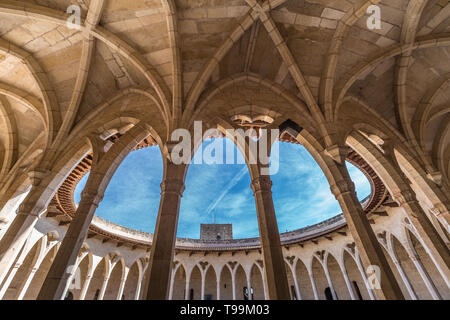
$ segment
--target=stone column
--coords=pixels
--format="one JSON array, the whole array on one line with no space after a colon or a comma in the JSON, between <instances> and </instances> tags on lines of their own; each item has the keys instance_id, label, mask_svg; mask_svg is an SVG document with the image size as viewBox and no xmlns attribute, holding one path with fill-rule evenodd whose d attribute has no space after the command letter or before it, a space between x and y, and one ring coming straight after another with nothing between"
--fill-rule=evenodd
<instances>
[{"instance_id":1,"label":"stone column","mask_svg":"<svg viewBox=\"0 0 450 320\"><path fill-rule=\"evenodd\" d=\"M75 267L78 255L87 236L88 230L93 218L95 211L102 199L103 194L99 195L97 190L85 189L82 193L82 197L74 217L64 238L46 278L37 298L39 300L59 300L64 299L64 291L67 286L68 281L70 281L70 275ZM95 179L96 175L92 172L88 179ZM90 183L89 180L86 187L87 189Z\"/></svg>"},{"instance_id":2,"label":"stone column","mask_svg":"<svg viewBox=\"0 0 450 320\"><path fill-rule=\"evenodd\" d=\"M147 272L147 291L144 295L144 298L150 300L164 300L168 298L171 273L172 273L172 265L178 222L181 197L184 190L185 165L176 165L170 162L165 165L165 177L161 187L161 199L155 231L151 251L151 257Z\"/></svg>"},{"instance_id":3,"label":"stone column","mask_svg":"<svg viewBox=\"0 0 450 320\"><path fill-rule=\"evenodd\" d=\"M345 268L340 266L340 269L343 275L344 279L345 282L351 298L352 300L356 300L356 298L353 290L352 285L348 276L347 271Z\"/></svg>"},{"instance_id":4,"label":"stone column","mask_svg":"<svg viewBox=\"0 0 450 320\"><path fill-rule=\"evenodd\" d=\"M403 295L385 257L381 247L361 205L357 198L354 184L351 180L345 163L346 149L342 149L340 156L340 164L336 161L333 166L329 168L334 178L334 184L330 186L332 192L338 201L341 207L349 229L355 242L362 260L365 269L371 266L380 269L380 279L377 280L381 288L374 288L374 292L378 299L395 300L399 300L404 299Z\"/></svg>"},{"instance_id":5,"label":"stone column","mask_svg":"<svg viewBox=\"0 0 450 320\"><path fill-rule=\"evenodd\" d=\"M169 300L173 300L173 296L174 284L176 272L173 272L171 278L170 285L169 298L168 298Z\"/></svg>"},{"instance_id":6,"label":"stone column","mask_svg":"<svg viewBox=\"0 0 450 320\"><path fill-rule=\"evenodd\" d=\"M402 267L400 262L395 255L391 254L390 253L391 258L397 269L402 280L405 285L412 300L417 300L417 297L405 272L404 271L403 267Z\"/></svg>"},{"instance_id":7,"label":"stone column","mask_svg":"<svg viewBox=\"0 0 450 320\"><path fill-rule=\"evenodd\" d=\"M298 278L296 272L297 271L293 268L291 268L292 272L293 278L294 283L297 296L297 300L302 300L301 295L300 288L299 290Z\"/></svg>"},{"instance_id":8,"label":"stone column","mask_svg":"<svg viewBox=\"0 0 450 320\"><path fill-rule=\"evenodd\" d=\"M22 266L23 260L19 261L13 266L11 271L8 275L7 279L3 282L3 285L0 291L0 300L2 300L6 292L15 276L21 266Z\"/></svg>"},{"instance_id":9,"label":"stone column","mask_svg":"<svg viewBox=\"0 0 450 320\"><path fill-rule=\"evenodd\" d=\"M368 281L365 271L360 258L358 257L360 256L356 256L355 260L359 271L363 280L371 300L376 300L376 298L373 290L369 284Z\"/></svg>"},{"instance_id":10,"label":"stone column","mask_svg":"<svg viewBox=\"0 0 450 320\"><path fill-rule=\"evenodd\" d=\"M237 269L233 270L232 275L232 293L233 295L232 299L235 300L236 300L236 270Z\"/></svg>"},{"instance_id":11,"label":"stone column","mask_svg":"<svg viewBox=\"0 0 450 320\"><path fill-rule=\"evenodd\" d=\"M411 190L406 192L404 191L398 194L393 195L394 200L406 211L409 219L419 235L432 260L433 260L436 266L448 285L450 277L450 252L444 241L438 233L425 213L419 203L414 192Z\"/></svg>"},{"instance_id":12,"label":"stone column","mask_svg":"<svg viewBox=\"0 0 450 320\"><path fill-rule=\"evenodd\" d=\"M22 204L20 205L15 218L3 236L0 240L0 279L3 279L11 268L26 240L33 230L40 216L45 210L47 205L43 198L45 194L49 200L51 197L43 180L49 176L50 172L45 171L33 171L28 173L28 175L31 181L32 189Z\"/></svg>"},{"instance_id":13,"label":"stone column","mask_svg":"<svg viewBox=\"0 0 450 320\"><path fill-rule=\"evenodd\" d=\"M185 300L189 300L190 298L190 278L191 274L186 272L186 276L185 293Z\"/></svg>"},{"instance_id":14,"label":"stone column","mask_svg":"<svg viewBox=\"0 0 450 320\"><path fill-rule=\"evenodd\" d=\"M124 289L126 282L128 276L129 270L128 268L125 268L125 273L119 288L117 298L116 300L122 300L122 297Z\"/></svg>"},{"instance_id":15,"label":"stone column","mask_svg":"<svg viewBox=\"0 0 450 320\"><path fill-rule=\"evenodd\" d=\"M247 284L248 296L248 300L253 300L252 295L251 288L252 290L251 281L251 276L250 274L247 278Z\"/></svg>"},{"instance_id":16,"label":"stone column","mask_svg":"<svg viewBox=\"0 0 450 320\"><path fill-rule=\"evenodd\" d=\"M306 270L308 271L308 275L310 280L313 291L313 292L315 299L315 300L319 300L319 297L316 285L315 286L315 282L312 270Z\"/></svg>"},{"instance_id":17,"label":"stone column","mask_svg":"<svg viewBox=\"0 0 450 320\"><path fill-rule=\"evenodd\" d=\"M99 295L97 300L103 300L106 290L110 277L110 274L108 274L104 279L103 284L102 282L102 287L101 287Z\"/></svg>"},{"instance_id":18,"label":"stone column","mask_svg":"<svg viewBox=\"0 0 450 320\"><path fill-rule=\"evenodd\" d=\"M205 290L206 274L206 270L203 270L201 274L201 299L199 300L204 300Z\"/></svg>"},{"instance_id":19,"label":"stone column","mask_svg":"<svg viewBox=\"0 0 450 320\"><path fill-rule=\"evenodd\" d=\"M335 291L331 278L329 272L327 263L326 265L325 263L324 267L326 278L333 298L333 300L338 300L338 298Z\"/></svg>"},{"instance_id":20,"label":"stone column","mask_svg":"<svg viewBox=\"0 0 450 320\"><path fill-rule=\"evenodd\" d=\"M290 296L284 259L282 253L280 237L271 193L272 182L269 176L260 176L252 180L252 187L255 198L259 229L261 246L264 263L264 274L267 281L267 290L269 300L290 300Z\"/></svg>"},{"instance_id":21,"label":"stone column","mask_svg":"<svg viewBox=\"0 0 450 320\"><path fill-rule=\"evenodd\" d=\"M94 270L90 270L92 271L87 275L85 282L84 282L82 290L80 294L79 300L85 300L86 295L91 281L92 279Z\"/></svg>"},{"instance_id":22,"label":"stone column","mask_svg":"<svg viewBox=\"0 0 450 320\"><path fill-rule=\"evenodd\" d=\"M221 292L220 273L217 273L216 276L217 291L216 296L217 294L217 300L221 300Z\"/></svg>"},{"instance_id":23,"label":"stone column","mask_svg":"<svg viewBox=\"0 0 450 320\"><path fill-rule=\"evenodd\" d=\"M427 288L434 300L441 300L442 298L439 293L432 280L416 253L411 251L412 250L408 250L407 249L409 258L411 259L420 275L424 282Z\"/></svg>"}]
</instances>

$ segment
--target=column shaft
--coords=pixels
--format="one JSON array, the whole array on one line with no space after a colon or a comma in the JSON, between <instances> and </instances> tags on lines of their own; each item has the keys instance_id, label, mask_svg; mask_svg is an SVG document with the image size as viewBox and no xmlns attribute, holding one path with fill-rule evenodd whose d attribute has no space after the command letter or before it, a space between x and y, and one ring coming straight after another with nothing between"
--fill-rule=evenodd
<instances>
[{"instance_id":1,"label":"column shaft","mask_svg":"<svg viewBox=\"0 0 450 320\"><path fill-rule=\"evenodd\" d=\"M272 183L269 176L262 176L252 180L252 188L254 192L259 228L261 245L264 263L265 277L267 281L267 290L269 300L290 300L290 296L284 259L282 253L281 244L272 196L271 189Z\"/></svg>"}]
</instances>

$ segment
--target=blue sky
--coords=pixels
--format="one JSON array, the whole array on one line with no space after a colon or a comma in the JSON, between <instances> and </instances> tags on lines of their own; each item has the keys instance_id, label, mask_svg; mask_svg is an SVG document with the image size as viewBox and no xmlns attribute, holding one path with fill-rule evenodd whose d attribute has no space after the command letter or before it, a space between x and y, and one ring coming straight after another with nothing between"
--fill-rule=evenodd
<instances>
[{"instance_id":1,"label":"blue sky","mask_svg":"<svg viewBox=\"0 0 450 320\"><path fill-rule=\"evenodd\" d=\"M215 214L217 223L233 223L233 238L258 237L258 228L255 203L250 185L251 181L246 165L215 165L199 164L190 166L186 179L186 188L181 203L178 231L178 237L199 238L200 223L213 223ZM310 154L303 146L279 142L279 172L271 176L273 183L273 198L280 232L290 231L317 223L341 213L339 205L332 194L325 176ZM104 198L96 212L100 217L126 227L151 233L154 232L160 197L160 185L162 178L162 158L158 147L151 147L131 153L119 167L106 190ZM347 162L350 174L356 186L360 201L371 193L370 184L362 172ZM75 203L79 202L81 192L87 180L87 175L78 185L75 192ZM235 148L235 156L242 158ZM211 141L205 141L204 146L210 145Z\"/></svg>"}]
</instances>

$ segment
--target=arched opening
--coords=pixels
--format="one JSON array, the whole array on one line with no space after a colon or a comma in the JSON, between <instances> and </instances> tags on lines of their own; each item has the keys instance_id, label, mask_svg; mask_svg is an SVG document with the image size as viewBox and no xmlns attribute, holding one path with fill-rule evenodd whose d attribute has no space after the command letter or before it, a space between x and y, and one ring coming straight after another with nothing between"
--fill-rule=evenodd
<instances>
[{"instance_id":1,"label":"arched opening","mask_svg":"<svg viewBox=\"0 0 450 320\"><path fill-rule=\"evenodd\" d=\"M124 274L124 265L122 260L119 260L115 265L112 271L108 280L103 300L120 300L121 298L122 297L118 297L120 286L121 285Z\"/></svg>"},{"instance_id":2,"label":"arched opening","mask_svg":"<svg viewBox=\"0 0 450 320\"><path fill-rule=\"evenodd\" d=\"M401 266L410 281L412 287L414 291L418 297L418 299L433 299L421 277L414 264L410 258L405 248L395 236L393 236L392 239L393 248Z\"/></svg>"},{"instance_id":3,"label":"arched opening","mask_svg":"<svg viewBox=\"0 0 450 320\"><path fill-rule=\"evenodd\" d=\"M35 300L37 297L44 281L57 253L58 247L57 245L54 245L50 251L47 254L40 264L37 270L34 275L35 276L31 275L32 279L31 283L29 285L28 289L25 288L23 289L27 291L23 297L24 300Z\"/></svg>"},{"instance_id":4,"label":"arched opening","mask_svg":"<svg viewBox=\"0 0 450 320\"><path fill-rule=\"evenodd\" d=\"M307 269L305 265L301 259L298 259L296 265L296 274L299 286L300 295L302 300L314 300L315 298L313 289L309 275Z\"/></svg>"},{"instance_id":5,"label":"arched opening","mask_svg":"<svg viewBox=\"0 0 450 320\"><path fill-rule=\"evenodd\" d=\"M217 300L217 280L216 273L213 266L211 265L210 265L206 273L205 278L205 285L204 300Z\"/></svg>"},{"instance_id":6,"label":"arched opening","mask_svg":"<svg viewBox=\"0 0 450 320\"><path fill-rule=\"evenodd\" d=\"M201 300L201 291L202 277L199 266L195 266L191 273L190 282L190 287L189 300Z\"/></svg>"},{"instance_id":7,"label":"arched opening","mask_svg":"<svg viewBox=\"0 0 450 320\"><path fill-rule=\"evenodd\" d=\"M358 267L353 257L344 249L343 259L346 271L349 279L352 284L355 294L355 298L362 298L362 300L369 300L371 299L364 280ZM359 292L360 296L355 293Z\"/></svg>"},{"instance_id":8,"label":"arched opening","mask_svg":"<svg viewBox=\"0 0 450 320\"><path fill-rule=\"evenodd\" d=\"M271 178L273 182L272 190L273 196L273 200L279 228L281 233L295 230L316 224L339 215L342 211L338 202L331 192L329 183L325 175L320 167L306 148L301 145L285 142L275 142L274 146L272 150L271 159L273 163L278 162L279 166L277 171L272 170ZM347 162L347 166L350 176L355 184L358 198L361 202L371 194L371 186L366 176L355 166Z\"/></svg>"},{"instance_id":9,"label":"arched opening","mask_svg":"<svg viewBox=\"0 0 450 320\"><path fill-rule=\"evenodd\" d=\"M87 254L80 263L74 276L72 280L72 282L69 288L68 293L70 292L73 296L73 300L79 300L82 292L82 287L87 278L87 277L91 263L91 258L90 254Z\"/></svg>"},{"instance_id":10,"label":"arched opening","mask_svg":"<svg viewBox=\"0 0 450 320\"><path fill-rule=\"evenodd\" d=\"M246 274L242 266L238 264L235 276L236 290L236 300L248 300L248 288Z\"/></svg>"},{"instance_id":11,"label":"arched opening","mask_svg":"<svg viewBox=\"0 0 450 320\"><path fill-rule=\"evenodd\" d=\"M233 238L259 237L259 233L254 196L250 186L251 180L248 168L240 152L234 143L229 138L214 138L205 141L196 152L186 174L185 189L181 203L177 237L200 239L200 224L232 224ZM222 235L211 234L207 240L213 240L217 241L228 240ZM232 156L233 161L227 158Z\"/></svg>"},{"instance_id":12,"label":"arched opening","mask_svg":"<svg viewBox=\"0 0 450 320\"><path fill-rule=\"evenodd\" d=\"M174 276L173 290L172 299L175 300L185 300L186 291L186 273L185 268L181 265L180 265L177 270Z\"/></svg>"},{"instance_id":13,"label":"arched opening","mask_svg":"<svg viewBox=\"0 0 450 320\"><path fill-rule=\"evenodd\" d=\"M42 240L36 242L32 248L27 254L19 268L15 271L13 267L9 273L16 272L8 287L3 297L3 300L14 300L18 298L31 274L32 270L38 259L41 248L43 244ZM12 274L8 275L12 277Z\"/></svg>"},{"instance_id":14,"label":"arched opening","mask_svg":"<svg viewBox=\"0 0 450 320\"><path fill-rule=\"evenodd\" d=\"M107 270L106 258L103 258L98 264L96 267L91 280L89 284L85 298L85 300L98 300L101 298L100 296L104 281Z\"/></svg>"},{"instance_id":15,"label":"arched opening","mask_svg":"<svg viewBox=\"0 0 450 320\"><path fill-rule=\"evenodd\" d=\"M312 272L314 280L318 294L320 300L326 300L325 291L325 290L329 285L322 265L318 260L318 259L314 257L312 263Z\"/></svg>"},{"instance_id":16,"label":"arched opening","mask_svg":"<svg viewBox=\"0 0 450 320\"><path fill-rule=\"evenodd\" d=\"M450 298L450 290L447 286L446 283L438 269L436 267L433 261L430 256L425 249L422 244L417 238L411 231L407 229L406 231L410 240L410 242L420 261L424 267L426 271L430 277L432 282L436 288L442 298L442 299L446 299Z\"/></svg>"},{"instance_id":17,"label":"arched opening","mask_svg":"<svg viewBox=\"0 0 450 320\"><path fill-rule=\"evenodd\" d=\"M133 263L133 264L128 272L127 280L125 282L125 286L123 289L123 293L122 300L136 300L137 288L139 281L139 268L137 262Z\"/></svg>"},{"instance_id":18,"label":"arched opening","mask_svg":"<svg viewBox=\"0 0 450 320\"><path fill-rule=\"evenodd\" d=\"M253 300L265 300L264 285L263 280L263 276L259 267L255 264L254 264L251 270L251 281L250 281L252 289L253 296Z\"/></svg>"},{"instance_id":19,"label":"arched opening","mask_svg":"<svg viewBox=\"0 0 450 320\"><path fill-rule=\"evenodd\" d=\"M381 247L386 258L388 262L389 266L393 273L396 280L399 285L402 292L406 300L407 299L412 299L410 293L409 293L405 283L400 274L390 255L382 245ZM394 254L396 254L395 251Z\"/></svg>"},{"instance_id":20,"label":"arched opening","mask_svg":"<svg viewBox=\"0 0 450 320\"><path fill-rule=\"evenodd\" d=\"M96 210L95 214L102 218L114 223L131 229L150 233L154 232L156 224L161 192L160 186L163 174L163 162L161 153L158 146L151 146L130 152L117 169L110 181L104 195L103 199ZM90 174L86 174L80 181L76 187L74 194L74 198L76 205L81 201L81 195Z\"/></svg>"},{"instance_id":21,"label":"arched opening","mask_svg":"<svg viewBox=\"0 0 450 320\"><path fill-rule=\"evenodd\" d=\"M292 300L298 300L297 294L296 292L294 280L292 272L290 267L286 261L285 264L285 265L288 283L290 295Z\"/></svg>"},{"instance_id":22,"label":"arched opening","mask_svg":"<svg viewBox=\"0 0 450 320\"><path fill-rule=\"evenodd\" d=\"M352 300L346 284L345 280L340 267L337 261L333 255L329 254L327 260L327 265L331 280L338 299L343 300Z\"/></svg>"},{"instance_id":23,"label":"arched opening","mask_svg":"<svg viewBox=\"0 0 450 320\"><path fill-rule=\"evenodd\" d=\"M221 300L233 300L232 274L228 266L224 266L222 269L221 273L220 284L221 288L220 289L221 296Z\"/></svg>"}]
</instances>

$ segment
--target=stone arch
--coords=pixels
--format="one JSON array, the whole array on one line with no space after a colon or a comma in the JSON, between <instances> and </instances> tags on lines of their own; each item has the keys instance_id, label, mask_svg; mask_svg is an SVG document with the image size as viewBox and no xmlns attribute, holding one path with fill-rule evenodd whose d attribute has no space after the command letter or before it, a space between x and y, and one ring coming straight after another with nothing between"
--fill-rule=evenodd
<instances>
[{"instance_id":1,"label":"stone arch","mask_svg":"<svg viewBox=\"0 0 450 320\"><path fill-rule=\"evenodd\" d=\"M292 269L290 266L288 261L285 261L286 272L287 276L288 283L290 295L292 300L299 300L299 298L297 296L294 276L293 275Z\"/></svg>"},{"instance_id":2,"label":"stone arch","mask_svg":"<svg viewBox=\"0 0 450 320\"><path fill-rule=\"evenodd\" d=\"M355 294L355 299L370 300L371 298L366 286L366 284L354 258L348 251L344 249L343 256L343 261L347 274L352 285L352 288Z\"/></svg>"},{"instance_id":3,"label":"stone arch","mask_svg":"<svg viewBox=\"0 0 450 320\"><path fill-rule=\"evenodd\" d=\"M41 288L43 284L49 270L54 260L59 247L57 244L53 244L49 249L40 263L38 268L35 273L23 297L24 300L34 300L36 299Z\"/></svg>"},{"instance_id":4,"label":"stone arch","mask_svg":"<svg viewBox=\"0 0 450 320\"><path fill-rule=\"evenodd\" d=\"M93 261L92 253L88 252L83 258L78 265L76 273L77 278L79 275L80 279L74 279L72 280L73 288L69 287L69 291L73 294L73 299L75 300L79 300L81 296L83 286L90 272L92 267Z\"/></svg>"},{"instance_id":5,"label":"stone arch","mask_svg":"<svg viewBox=\"0 0 450 320\"><path fill-rule=\"evenodd\" d=\"M125 284L123 292L123 296L119 298L121 298L121 300L136 300L137 298L137 289L140 277L140 270L139 266L137 262L135 262L131 267L128 273Z\"/></svg>"},{"instance_id":6,"label":"stone arch","mask_svg":"<svg viewBox=\"0 0 450 320\"><path fill-rule=\"evenodd\" d=\"M338 299L343 300L352 300L344 278L340 265L336 259L332 254L327 254L326 265L328 269L331 280Z\"/></svg>"},{"instance_id":7,"label":"stone arch","mask_svg":"<svg viewBox=\"0 0 450 320\"><path fill-rule=\"evenodd\" d=\"M400 264L408 278L411 282L411 286L419 299L424 299L428 300L432 298L425 284L413 262L411 260L405 247L396 236L392 235L392 249L394 253L398 259Z\"/></svg>"},{"instance_id":8,"label":"stone arch","mask_svg":"<svg viewBox=\"0 0 450 320\"><path fill-rule=\"evenodd\" d=\"M172 293L172 300L185 300L186 296L186 270L183 264L179 264L174 275L174 279Z\"/></svg>"},{"instance_id":9,"label":"stone arch","mask_svg":"<svg viewBox=\"0 0 450 320\"><path fill-rule=\"evenodd\" d=\"M220 275L220 286L221 300L233 300L233 293L232 276L232 272L227 264L222 269Z\"/></svg>"},{"instance_id":10,"label":"stone arch","mask_svg":"<svg viewBox=\"0 0 450 320\"><path fill-rule=\"evenodd\" d=\"M118 297L120 287L124 278L125 272L125 265L123 259L118 260L112 267L112 269L108 279L106 288L103 300L120 300L121 297Z\"/></svg>"},{"instance_id":11,"label":"stone arch","mask_svg":"<svg viewBox=\"0 0 450 320\"><path fill-rule=\"evenodd\" d=\"M323 266L321 262L319 262L318 258L314 257L313 258L311 264L311 268L313 276L314 281L317 289L318 297L319 295L319 300L325 300L326 298L325 291L329 286Z\"/></svg>"},{"instance_id":12,"label":"stone arch","mask_svg":"<svg viewBox=\"0 0 450 320\"><path fill-rule=\"evenodd\" d=\"M213 266L209 265L204 276L205 276L205 288L204 297L201 297L205 300L217 300L217 279L216 272Z\"/></svg>"},{"instance_id":13,"label":"stone arch","mask_svg":"<svg viewBox=\"0 0 450 320\"><path fill-rule=\"evenodd\" d=\"M250 281L252 289L253 295L253 300L265 300L264 284L264 280L262 272L262 270L255 264L254 263L250 271Z\"/></svg>"},{"instance_id":14,"label":"stone arch","mask_svg":"<svg viewBox=\"0 0 450 320\"><path fill-rule=\"evenodd\" d=\"M427 274L431 277L430 281L435 287L440 295L442 299L449 299L450 295L450 289L447 285L448 280L444 279L431 258L427 251L419 240L416 234L409 229L410 228L405 228L406 237L411 250L413 254L416 254L419 261L423 266Z\"/></svg>"},{"instance_id":15,"label":"stone arch","mask_svg":"<svg viewBox=\"0 0 450 320\"><path fill-rule=\"evenodd\" d=\"M109 266L106 256L100 260L96 266L94 271L86 293L85 300L102 300L101 297L103 287L106 275L107 275Z\"/></svg>"},{"instance_id":16,"label":"stone arch","mask_svg":"<svg viewBox=\"0 0 450 320\"><path fill-rule=\"evenodd\" d=\"M24 258L18 267L16 260L16 265L12 267L7 277L12 277L11 281L7 288L3 288L5 291L0 299L6 300L10 300L17 299L31 274L33 268L37 263L39 258L42 254L45 249L46 243L45 237L43 237L38 241L36 242L30 250L26 253ZM7 282L2 285L6 286ZM25 244L23 250L27 244Z\"/></svg>"},{"instance_id":17,"label":"stone arch","mask_svg":"<svg viewBox=\"0 0 450 320\"><path fill-rule=\"evenodd\" d=\"M301 259L297 259L296 265L295 266L295 270L299 287L300 294L302 300L315 300L314 292L307 268L303 261Z\"/></svg>"},{"instance_id":18,"label":"stone arch","mask_svg":"<svg viewBox=\"0 0 450 320\"><path fill-rule=\"evenodd\" d=\"M189 282L190 280L189 291L191 291L187 293L189 301L190 300L202 300L201 294L202 280L202 275L201 268L197 265L195 265L191 272Z\"/></svg>"}]
</instances>

